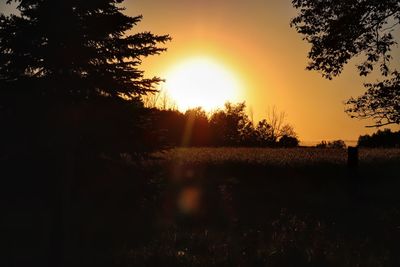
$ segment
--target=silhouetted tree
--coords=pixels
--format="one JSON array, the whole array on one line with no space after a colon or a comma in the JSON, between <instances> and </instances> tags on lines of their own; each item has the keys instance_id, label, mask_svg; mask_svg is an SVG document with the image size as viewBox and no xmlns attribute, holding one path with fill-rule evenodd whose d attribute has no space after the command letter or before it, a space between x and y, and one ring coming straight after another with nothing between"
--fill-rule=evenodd
<instances>
[{"instance_id":1,"label":"silhouetted tree","mask_svg":"<svg viewBox=\"0 0 400 267\"><path fill-rule=\"evenodd\" d=\"M16 0L19 13L8 16L0 15L0 83L1 105L12 110L18 110L20 114L18 118L10 118L10 120L20 120L22 124L30 124L29 113L36 113L35 117L36 127L43 125L42 133L44 141L47 133L57 132L59 139L69 139L68 143L78 142L77 146L83 149L83 140L91 140L93 152L106 152L108 148L118 155L118 150L135 152L134 144L139 145L138 150L145 150L147 144L139 139L145 136L146 119L141 118L145 112L141 111L141 96L155 90L154 85L162 80L156 77L147 79L139 68L143 57L158 54L166 50L158 45L171 39L166 35L160 36L147 32L130 35L125 33L142 20L142 16L130 17L122 13L123 8L119 6L122 0L53 1L49 0ZM59 130L55 130L55 120L64 121L57 126ZM30 132L35 133L41 132L32 127ZM116 127L115 121L120 121L120 126ZM37 140L30 143L39 143L43 141Z\"/></svg>"},{"instance_id":2,"label":"silhouetted tree","mask_svg":"<svg viewBox=\"0 0 400 267\"><path fill-rule=\"evenodd\" d=\"M150 127L146 128L150 132L160 132L164 142L170 146L185 146L189 147L198 146L241 146L248 147L252 146L273 147L292 147L297 146L299 142L292 126L285 124L279 127L275 134L271 131L272 127L268 123L266 119L261 120L255 127L245 111L246 107L245 103L232 104L227 102L224 109L217 110L209 115L200 107L190 109L183 113L177 110L167 110L152 108L150 114Z\"/></svg>"},{"instance_id":3,"label":"silhouetted tree","mask_svg":"<svg viewBox=\"0 0 400 267\"><path fill-rule=\"evenodd\" d=\"M161 81L158 77L147 79L139 68L143 57L159 54L164 51L159 45L169 40L168 35L158 36L148 32L130 35L128 31L140 21L141 17L130 17L122 13L121 0L16 0L18 11L9 16L0 15L0 124L2 128L0 132L0 154L3 185L24 210L32 209L32 213L45 214L46 224L36 225L34 230L46 229L46 238L30 242L50 249L47 254L53 258L41 261L42 265L57 266L78 266L83 264L79 255L80 244L96 244L96 249L85 258L93 260L98 251L111 251L115 245L113 237L129 229L125 223L133 219L130 215L122 217L122 207L132 209L133 199L140 194L134 187L146 191L140 169L131 162L127 164L124 159L140 158L155 148L158 141L152 129L148 110L144 109L141 99L143 95L154 90L154 85ZM96 223L100 228L96 241L87 237L86 232L94 218L99 218ZM116 228L106 218L120 222ZM101 204L106 199L108 208ZM115 191L118 197L111 197Z\"/></svg>"},{"instance_id":4,"label":"silhouetted tree","mask_svg":"<svg viewBox=\"0 0 400 267\"><path fill-rule=\"evenodd\" d=\"M342 149L346 148L346 145L344 141L342 140L335 140L333 141L329 143L328 142L328 147L333 148Z\"/></svg>"},{"instance_id":5,"label":"silhouetted tree","mask_svg":"<svg viewBox=\"0 0 400 267\"><path fill-rule=\"evenodd\" d=\"M122 13L122 8L118 6L124 0L91 0L83 1L79 0L63 1L39 0L17 0L20 15L0 16L0 82L3 88L17 85L21 89L36 91L39 94L74 96L83 99L94 97L122 97L128 99L133 99L150 91L154 91L154 85L162 80L156 77L149 79L144 78L143 72L137 68L141 63L141 57L158 54L166 49L158 47L158 43L163 43L171 39L166 35L160 36L147 32L130 35L125 34L129 30L141 20L142 16L130 17Z\"/></svg>"},{"instance_id":6,"label":"silhouetted tree","mask_svg":"<svg viewBox=\"0 0 400 267\"><path fill-rule=\"evenodd\" d=\"M326 141L322 141L318 144L315 146L318 148L329 148L338 149L342 149L346 148L346 145L344 141L342 140L336 140L328 142Z\"/></svg>"},{"instance_id":7,"label":"silhouetted tree","mask_svg":"<svg viewBox=\"0 0 400 267\"><path fill-rule=\"evenodd\" d=\"M284 136L288 137L297 138L297 133L295 131L293 126L289 124L284 124L280 130L279 134L280 138L284 137Z\"/></svg>"},{"instance_id":8,"label":"silhouetted tree","mask_svg":"<svg viewBox=\"0 0 400 267\"><path fill-rule=\"evenodd\" d=\"M279 140L278 145L281 147L287 147L285 148L293 147L297 147L299 145L299 141L296 137L284 135Z\"/></svg>"},{"instance_id":9,"label":"silhouetted tree","mask_svg":"<svg viewBox=\"0 0 400 267\"><path fill-rule=\"evenodd\" d=\"M375 122L375 126L381 126L387 124L400 124L400 73L390 69L389 64L392 59L391 51L396 42L392 33L394 28L400 24L400 2L396 0L373 1L357 0L346 1L338 0L325 1L315 0L292 0L293 6L299 10L299 15L291 20L291 25L300 33L304 35L304 39L312 45L309 55L310 62L307 69L319 71L325 77L331 79L341 73L345 64L353 58L362 54L364 58L358 66L359 74L365 76L373 71L377 64L383 77L390 76L382 81L375 84L364 84L367 90L365 94L357 98L352 98L347 102L348 106L347 111L352 117L361 118L372 118Z\"/></svg>"},{"instance_id":10,"label":"silhouetted tree","mask_svg":"<svg viewBox=\"0 0 400 267\"><path fill-rule=\"evenodd\" d=\"M272 128L270 124L264 119L260 121L259 121L256 128L257 139L258 143L262 146L270 146L274 144L277 140L272 131Z\"/></svg>"},{"instance_id":11,"label":"silhouetted tree","mask_svg":"<svg viewBox=\"0 0 400 267\"><path fill-rule=\"evenodd\" d=\"M242 133L244 128L249 121L248 117L245 111L245 103L232 104L228 102L225 106L224 110L220 110L213 113L210 119L210 126L212 130L213 134L214 142L219 145L223 145L227 146L239 144L242 139Z\"/></svg>"},{"instance_id":12,"label":"silhouetted tree","mask_svg":"<svg viewBox=\"0 0 400 267\"><path fill-rule=\"evenodd\" d=\"M249 119L243 126L240 132L241 144L244 146L258 146L257 132L254 126L253 121Z\"/></svg>"},{"instance_id":13,"label":"silhouetted tree","mask_svg":"<svg viewBox=\"0 0 400 267\"><path fill-rule=\"evenodd\" d=\"M162 139L162 143L166 144L166 146L172 147L177 146L181 146L183 142L183 135L185 130L186 120L185 115L180 112L176 110L168 110L152 109L151 116L150 114L151 127L154 131L159 133L158 136Z\"/></svg>"},{"instance_id":14,"label":"silhouetted tree","mask_svg":"<svg viewBox=\"0 0 400 267\"><path fill-rule=\"evenodd\" d=\"M384 129L383 131L379 130L375 133L371 135L368 135L360 136L358 140L358 146L363 147L400 147L400 131L394 132L393 132L389 129Z\"/></svg>"},{"instance_id":15,"label":"silhouetted tree","mask_svg":"<svg viewBox=\"0 0 400 267\"><path fill-rule=\"evenodd\" d=\"M206 112L200 107L190 109L185 112L185 121L186 121L184 133L183 132L184 145L199 146L206 146L210 144L210 131L208 118Z\"/></svg>"},{"instance_id":16,"label":"silhouetted tree","mask_svg":"<svg viewBox=\"0 0 400 267\"><path fill-rule=\"evenodd\" d=\"M291 137L297 137L293 127L285 122L286 116L285 112L279 112L276 107L273 107L268 109L267 114L265 121L266 124L268 125L269 129L270 138L275 142L285 135Z\"/></svg>"},{"instance_id":17,"label":"silhouetted tree","mask_svg":"<svg viewBox=\"0 0 400 267\"><path fill-rule=\"evenodd\" d=\"M323 140L315 146L317 147L315 148L327 148L328 146L328 145L327 141Z\"/></svg>"}]
</instances>

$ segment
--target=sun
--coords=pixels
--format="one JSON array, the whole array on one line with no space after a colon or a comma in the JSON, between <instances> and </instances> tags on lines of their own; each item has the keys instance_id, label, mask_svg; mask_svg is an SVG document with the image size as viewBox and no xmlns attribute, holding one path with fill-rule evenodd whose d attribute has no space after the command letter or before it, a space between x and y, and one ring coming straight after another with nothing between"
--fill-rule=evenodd
<instances>
[{"instance_id":1,"label":"sun","mask_svg":"<svg viewBox=\"0 0 400 267\"><path fill-rule=\"evenodd\" d=\"M185 111L190 108L201 107L207 111L211 111L221 107L228 101L233 102L238 101L240 89L238 80L227 68L213 60L206 58L191 58L173 67L166 75L166 79L165 88L168 95L177 106L179 110Z\"/></svg>"}]
</instances>

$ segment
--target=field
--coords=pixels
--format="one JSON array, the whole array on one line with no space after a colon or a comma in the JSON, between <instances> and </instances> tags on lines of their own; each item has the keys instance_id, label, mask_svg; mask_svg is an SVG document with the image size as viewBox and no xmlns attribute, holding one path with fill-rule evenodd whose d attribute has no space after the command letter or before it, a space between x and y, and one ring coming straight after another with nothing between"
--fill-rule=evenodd
<instances>
[{"instance_id":1,"label":"field","mask_svg":"<svg viewBox=\"0 0 400 267\"><path fill-rule=\"evenodd\" d=\"M156 154L156 165L161 165L164 189L161 195L162 211L158 221L158 234L154 241L130 254L132 262L157 265L166 262L176 266L322 266L395 266L400 263L398 254L400 231L400 199L399 192L400 149L360 149L360 166L356 169L347 168L347 150L301 148L291 149L237 148L180 148Z\"/></svg>"},{"instance_id":2,"label":"field","mask_svg":"<svg viewBox=\"0 0 400 267\"><path fill-rule=\"evenodd\" d=\"M155 155L173 163L190 164L221 164L232 163L271 166L304 167L317 166L323 164L342 166L346 164L347 160L347 151L343 149L328 149L306 148L278 148L274 149L268 148L177 148L161 153ZM361 166L378 163L386 163L400 162L400 149L360 149L359 155Z\"/></svg>"},{"instance_id":3,"label":"field","mask_svg":"<svg viewBox=\"0 0 400 267\"><path fill-rule=\"evenodd\" d=\"M4 226L7 231L2 240L9 244L4 253L14 265L27 263L33 258L46 260L50 254L56 262L60 258L74 266L399 266L400 214L400 181L398 176L400 169L400 149L360 149L360 167L349 169L346 164L346 150L339 150L304 148L288 149L238 148L180 148L157 153L149 160L134 164L127 156L117 162L106 159L98 166L76 166L85 175L70 183L69 189L60 193L51 188L47 191L39 183L40 179L27 179L24 185L16 180L4 194L9 199L12 210L5 212ZM63 251L59 251L52 241L57 229L56 222L60 217L62 222ZM49 200L64 196L61 207L54 201L49 205L42 200L49 191ZM29 173L37 166L38 162L27 162L24 169L18 169L22 173ZM15 197L17 192L24 192L24 199ZM16 255L12 246L19 247L21 252ZM62 210L62 216L54 216L54 211Z\"/></svg>"}]
</instances>

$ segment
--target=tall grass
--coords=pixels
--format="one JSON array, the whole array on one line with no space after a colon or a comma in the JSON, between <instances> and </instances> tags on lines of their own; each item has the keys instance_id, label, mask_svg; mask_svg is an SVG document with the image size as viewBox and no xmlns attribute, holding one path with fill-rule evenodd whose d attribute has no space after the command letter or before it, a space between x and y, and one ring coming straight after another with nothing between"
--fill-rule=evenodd
<instances>
[{"instance_id":1,"label":"tall grass","mask_svg":"<svg viewBox=\"0 0 400 267\"><path fill-rule=\"evenodd\" d=\"M257 165L267 166L286 167L319 166L320 165L345 165L347 161L347 151L343 149L328 149L306 148L175 148L155 155L169 162L183 164L218 164L235 163ZM381 162L391 162L396 161L400 163L400 149L360 149L360 164L371 164Z\"/></svg>"}]
</instances>

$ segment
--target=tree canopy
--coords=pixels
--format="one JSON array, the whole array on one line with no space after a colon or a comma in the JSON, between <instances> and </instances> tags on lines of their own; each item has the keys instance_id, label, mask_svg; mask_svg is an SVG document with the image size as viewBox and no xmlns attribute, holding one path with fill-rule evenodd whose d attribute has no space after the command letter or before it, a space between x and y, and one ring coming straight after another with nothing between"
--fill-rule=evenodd
<instances>
[{"instance_id":1,"label":"tree canopy","mask_svg":"<svg viewBox=\"0 0 400 267\"><path fill-rule=\"evenodd\" d=\"M384 147L389 148L400 147L400 131L394 132L393 132L389 129L384 129L383 131L379 130L371 135L363 135L359 136L357 145L360 147L370 147L374 148L379 147Z\"/></svg>"},{"instance_id":2,"label":"tree canopy","mask_svg":"<svg viewBox=\"0 0 400 267\"><path fill-rule=\"evenodd\" d=\"M359 56L363 57L357 67L360 75L365 76L369 74L378 67L379 71L384 78L382 82L365 84L366 90L364 95L347 101L347 111L352 117L363 118L372 118L375 122L375 126L381 126L385 124L400 124L400 89L399 85L400 73L390 63L393 59L392 49L397 44L393 32L400 23L400 2L396 0L296 0L292 0L293 6L300 12L291 22L291 26L304 36L304 39L312 45L308 56L310 60L307 69L319 71L323 77L330 79L340 74L347 63L353 58Z\"/></svg>"},{"instance_id":3,"label":"tree canopy","mask_svg":"<svg viewBox=\"0 0 400 267\"><path fill-rule=\"evenodd\" d=\"M7 0L8 5L15 1L17 8L16 12L10 15L0 14L0 121L4 128L0 135L2 142L10 144L8 154L12 154L17 146L22 146L21 150L28 151L46 150L50 152L67 151L76 155L94 155L105 154L117 157L120 153L143 154L159 145L147 129L149 123L148 114L142 107L142 96L155 90L155 85L162 80L158 77L146 78L140 66L144 57L158 54L166 50L162 45L171 39L168 35L156 35L150 32L132 33L134 26L142 20L141 16L131 17L123 13L122 0L78 0L58 1L50 0Z\"/></svg>"},{"instance_id":4,"label":"tree canopy","mask_svg":"<svg viewBox=\"0 0 400 267\"><path fill-rule=\"evenodd\" d=\"M158 45L171 39L168 35L155 35L149 32L127 34L127 32L141 20L142 16L130 17L123 13L123 9L119 5L124 0L77 0L63 1L41 0L16 0L19 13L8 16L0 14L0 83L3 88L14 88L34 90L41 95L68 95L86 99L92 97L104 96L109 97L121 97L127 99L134 99L154 89L154 85L162 80L157 77L148 79L144 77L143 71L138 68L141 63L142 57L158 54L166 50ZM11 4L12 0L6 1Z\"/></svg>"},{"instance_id":5,"label":"tree canopy","mask_svg":"<svg viewBox=\"0 0 400 267\"><path fill-rule=\"evenodd\" d=\"M191 147L202 147L206 146L225 147L294 147L298 146L299 140L294 130L293 126L287 123L283 112L278 112L275 107L268 113L266 118L257 123L253 122L246 113L246 105L244 102L240 103L231 103L227 102L223 109L219 109L211 113L207 113L200 107L190 109L183 113L177 110L152 108L152 115L154 122L152 127L154 127L153 132L163 132L163 141L172 147L178 146Z\"/></svg>"}]
</instances>

